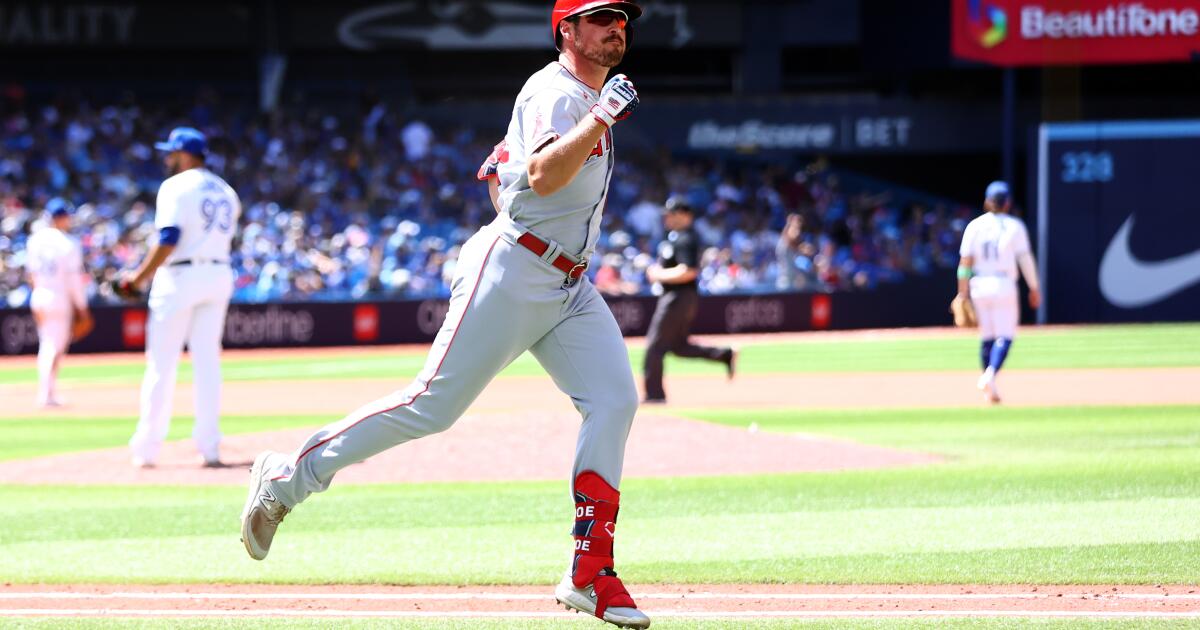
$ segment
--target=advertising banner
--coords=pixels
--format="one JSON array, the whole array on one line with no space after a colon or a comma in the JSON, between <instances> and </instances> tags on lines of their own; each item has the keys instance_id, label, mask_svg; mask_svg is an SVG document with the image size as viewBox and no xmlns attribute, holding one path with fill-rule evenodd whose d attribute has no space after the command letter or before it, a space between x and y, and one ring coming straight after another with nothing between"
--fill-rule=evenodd
<instances>
[{"instance_id":1,"label":"advertising banner","mask_svg":"<svg viewBox=\"0 0 1200 630\"><path fill-rule=\"evenodd\" d=\"M1045 300L1040 316L1044 322L1106 322L1200 320L1200 201L1194 186L1200 150L1200 120L1185 121L1046 124L1040 128L1038 164L1038 248L1041 258Z\"/></svg>"},{"instance_id":2,"label":"advertising banner","mask_svg":"<svg viewBox=\"0 0 1200 630\"><path fill-rule=\"evenodd\" d=\"M1194 0L1141 0L1130 2L1115 0L952 0L951 45L954 57L1002 66L1078 65L1091 64L1125 64L1188 61L1200 52L1200 5Z\"/></svg>"},{"instance_id":3,"label":"advertising banner","mask_svg":"<svg viewBox=\"0 0 1200 630\"><path fill-rule=\"evenodd\" d=\"M249 7L236 2L176 3L127 0L112 2L66 2L50 0L0 0L0 48L119 48L216 49L247 48L251 46L252 12Z\"/></svg>"},{"instance_id":4,"label":"advertising banner","mask_svg":"<svg viewBox=\"0 0 1200 630\"><path fill-rule=\"evenodd\" d=\"M955 290L952 270L925 277L915 277L870 291L824 294L796 293L702 296L692 331L698 334L755 333L835 329L945 325L950 322L946 308ZM222 344L228 348L302 347L426 343L432 342L448 312L447 300L426 300L371 302L310 302L230 305ZM144 349L146 314L144 306L99 306L92 309L97 324L92 334L70 348L72 353L138 351ZM27 309L0 309L0 354L36 354L38 339L32 316ZM624 336L645 336L657 299L651 296L610 296L605 298Z\"/></svg>"},{"instance_id":5,"label":"advertising banner","mask_svg":"<svg viewBox=\"0 0 1200 630\"><path fill-rule=\"evenodd\" d=\"M546 49L552 47L550 17L552 3L535 0L502 0L482 2L476 0L422 1L402 1L289 3L288 47L295 49L344 49L370 51L404 48L447 50ZM736 3L666 1L642 2L643 13L634 27L638 47L681 48L691 46L737 47L743 41L742 8Z\"/></svg>"},{"instance_id":6,"label":"advertising banner","mask_svg":"<svg viewBox=\"0 0 1200 630\"><path fill-rule=\"evenodd\" d=\"M636 114L620 124L620 147L667 148L674 152L727 155L793 156L798 154L821 155L931 154L988 152L1000 149L1002 114L999 105L928 103L902 99L864 99L832 104L825 100L779 98L768 101L740 99L655 98L641 103ZM497 120L508 121L511 103L469 104L445 103L415 110L425 120L442 124L461 124L467 121L484 127L495 127ZM1018 116L1035 120L1039 112L1020 108Z\"/></svg>"}]
</instances>

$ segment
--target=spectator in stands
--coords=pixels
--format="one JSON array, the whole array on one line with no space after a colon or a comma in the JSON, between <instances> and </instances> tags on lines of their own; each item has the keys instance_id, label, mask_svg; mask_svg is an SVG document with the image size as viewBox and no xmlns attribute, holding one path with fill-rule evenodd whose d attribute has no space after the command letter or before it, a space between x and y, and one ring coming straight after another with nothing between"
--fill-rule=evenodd
<instances>
[{"instance_id":1,"label":"spectator in stands","mask_svg":"<svg viewBox=\"0 0 1200 630\"><path fill-rule=\"evenodd\" d=\"M29 293L19 277L34 208L56 195L75 201L87 267L101 280L141 257L153 232L153 197L162 176L148 142L184 116L200 120L213 145L210 163L243 197L245 209L240 241L235 244L236 301L446 296L459 244L493 213L486 188L474 181L474 170L499 130L484 132L402 118L374 96L363 100L360 113L300 105L284 106L266 117L249 105L225 105L209 90L184 109L141 103L131 96L95 107L73 98L33 105L23 97L0 106L0 293L11 306L26 305ZM631 151L614 174L593 273L604 291L623 294L649 292L645 273L662 230L654 200L676 194L696 209L695 228L702 248L698 281L702 293L777 289L840 290L863 288L957 264L955 249L970 207L903 202L884 196L855 193L871 186L847 186L823 161L795 170L774 166ZM792 215L801 215L799 243L795 239Z\"/></svg>"}]
</instances>

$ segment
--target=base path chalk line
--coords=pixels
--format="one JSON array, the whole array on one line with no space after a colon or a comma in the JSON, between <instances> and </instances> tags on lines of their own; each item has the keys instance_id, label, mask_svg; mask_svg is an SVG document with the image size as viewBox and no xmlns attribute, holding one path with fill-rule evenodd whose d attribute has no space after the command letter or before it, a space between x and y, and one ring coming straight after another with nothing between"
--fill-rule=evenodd
<instances>
[{"instance_id":1,"label":"base path chalk line","mask_svg":"<svg viewBox=\"0 0 1200 630\"><path fill-rule=\"evenodd\" d=\"M24 609L0 610L0 617L25 616L77 617L84 616L139 617L320 617L457 618L570 618L573 613L540 612L416 611L315 610L268 609L260 610L128 610L99 608L95 609ZM1200 612L1095 612L1062 610L1040 611L1007 610L917 611L869 611L847 610L797 611L682 611L665 610L650 612L657 618L739 618L762 617L790 618L811 617L1019 617L1092 618L1187 618L1200 619Z\"/></svg>"},{"instance_id":2,"label":"base path chalk line","mask_svg":"<svg viewBox=\"0 0 1200 630\"><path fill-rule=\"evenodd\" d=\"M93 593L41 591L37 592L0 592L0 600L42 599L55 600L94 600L117 599L166 600L318 600L441 601L535 601L547 599L548 594L479 592L475 593L201 593L175 592L127 592ZM953 594L949 593L722 593L699 592L695 593L634 593L635 599L660 600L798 600L821 601L856 600L924 600L945 601L968 600L1031 600L1064 598L1098 600L1200 601L1200 594L1130 593L974 593Z\"/></svg>"}]
</instances>

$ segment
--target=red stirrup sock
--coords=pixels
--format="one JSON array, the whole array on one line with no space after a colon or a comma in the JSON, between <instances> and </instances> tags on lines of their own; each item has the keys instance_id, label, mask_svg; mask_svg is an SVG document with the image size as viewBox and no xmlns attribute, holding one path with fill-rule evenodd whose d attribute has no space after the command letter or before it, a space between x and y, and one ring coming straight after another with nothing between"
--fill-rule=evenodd
<instances>
[{"instance_id":1,"label":"red stirrup sock","mask_svg":"<svg viewBox=\"0 0 1200 630\"><path fill-rule=\"evenodd\" d=\"M592 583L597 601L596 616L603 619L604 612L609 606L635 608L636 605L613 569L613 547L616 520L619 509L619 493L593 471L584 471L576 478L574 486L575 494L575 524L573 534L575 541L575 553L572 568L572 581L577 589Z\"/></svg>"}]
</instances>

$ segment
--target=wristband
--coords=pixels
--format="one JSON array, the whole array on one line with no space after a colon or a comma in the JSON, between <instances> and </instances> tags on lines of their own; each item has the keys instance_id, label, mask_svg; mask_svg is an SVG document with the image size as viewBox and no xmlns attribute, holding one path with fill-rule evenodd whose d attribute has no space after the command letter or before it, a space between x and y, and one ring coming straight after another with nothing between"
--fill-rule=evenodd
<instances>
[{"instance_id":1,"label":"wristband","mask_svg":"<svg viewBox=\"0 0 1200 630\"><path fill-rule=\"evenodd\" d=\"M960 279L970 279L974 275L972 269L972 268L960 265L957 269L957 277Z\"/></svg>"}]
</instances>

